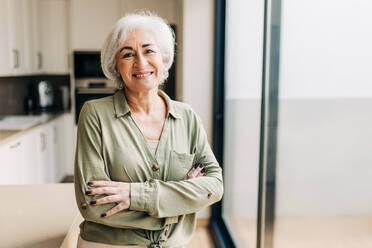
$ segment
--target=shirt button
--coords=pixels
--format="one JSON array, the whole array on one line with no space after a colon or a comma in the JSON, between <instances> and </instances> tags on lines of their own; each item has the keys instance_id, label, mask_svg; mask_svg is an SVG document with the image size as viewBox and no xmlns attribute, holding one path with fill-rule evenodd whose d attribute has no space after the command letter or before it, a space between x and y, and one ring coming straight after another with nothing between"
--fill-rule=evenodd
<instances>
[{"instance_id":1,"label":"shirt button","mask_svg":"<svg viewBox=\"0 0 372 248\"><path fill-rule=\"evenodd\" d=\"M210 199L212 197L212 193L209 193L208 195L208 199Z\"/></svg>"},{"instance_id":2,"label":"shirt button","mask_svg":"<svg viewBox=\"0 0 372 248\"><path fill-rule=\"evenodd\" d=\"M160 168L158 164L154 164L152 168L154 171L158 171Z\"/></svg>"}]
</instances>

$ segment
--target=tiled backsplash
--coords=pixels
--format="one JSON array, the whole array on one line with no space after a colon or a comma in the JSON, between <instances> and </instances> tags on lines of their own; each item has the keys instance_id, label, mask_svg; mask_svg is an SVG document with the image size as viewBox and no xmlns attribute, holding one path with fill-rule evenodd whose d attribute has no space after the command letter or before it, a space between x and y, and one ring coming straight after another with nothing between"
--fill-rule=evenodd
<instances>
[{"instance_id":1,"label":"tiled backsplash","mask_svg":"<svg viewBox=\"0 0 372 248\"><path fill-rule=\"evenodd\" d=\"M56 76L46 75L38 75L34 76L10 77L0 77L0 115L9 114L24 114L24 101L25 97L29 94L28 89L30 84L33 83L44 80L50 81L53 85L55 90L56 110L62 109L61 98L61 94L58 88L62 85L67 85L68 87L70 83L70 79L69 75L60 75Z\"/></svg>"}]
</instances>

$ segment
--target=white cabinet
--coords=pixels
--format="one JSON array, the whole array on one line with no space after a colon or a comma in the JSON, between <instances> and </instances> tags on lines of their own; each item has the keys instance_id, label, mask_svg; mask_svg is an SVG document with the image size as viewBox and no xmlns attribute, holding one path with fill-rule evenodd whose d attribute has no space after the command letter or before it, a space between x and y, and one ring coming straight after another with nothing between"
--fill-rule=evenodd
<instances>
[{"instance_id":1,"label":"white cabinet","mask_svg":"<svg viewBox=\"0 0 372 248\"><path fill-rule=\"evenodd\" d=\"M29 27L30 14L29 3L27 0L0 0L1 7L0 10L0 34L2 38L0 42L0 66L1 64L0 75L5 76L17 75L22 74L26 74L30 72L29 54L28 45L30 32Z\"/></svg>"},{"instance_id":2,"label":"white cabinet","mask_svg":"<svg viewBox=\"0 0 372 248\"><path fill-rule=\"evenodd\" d=\"M0 32L1 36L0 43L0 75L5 75L10 74L13 65L11 60L13 55L12 52L10 44L9 35L8 35L10 31L9 30L9 1L7 0L0 0L0 6L1 4L0 13Z\"/></svg>"},{"instance_id":3,"label":"white cabinet","mask_svg":"<svg viewBox=\"0 0 372 248\"><path fill-rule=\"evenodd\" d=\"M36 131L37 135L37 146L38 150L37 152L38 156L36 168L37 166L39 170L38 177L41 183L55 183L54 176L54 166L55 164L53 159L54 153L53 154L54 149L53 144L53 137L52 129L51 125L47 124L42 126Z\"/></svg>"},{"instance_id":4,"label":"white cabinet","mask_svg":"<svg viewBox=\"0 0 372 248\"><path fill-rule=\"evenodd\" d=\"M42 33L41 32L41 18L40 1L38 0L28 0L30 1L31 15L31 20L30 22L32 33L30 41L30 48L32 72L35 74L40 74L38 73L44 72L43 63L43 59L45 55L41 43L42 38L41 37Z\"/></svg>"},{"instance_id":5,"label":"white cabinet","mask_svg":"<svg viewBox=\"0 0 372 248\"><path fill-rule=\"evenodd\" d=\"M74 142L74 135L73 131L74 129L73 118L73 114L65 114L60 118L56 121L55 130L56 130L55 155L57 160L55 165L56 171L56 180L60 181L67 175L72 175L73 173L74 151L75 151Z\"/></svg>"},{"instance_id":6,"label":"white cabinet","mask_svg":"<svg viewBox=\"0 0 372 248\"><path fill-rule=\"evenodd\" d=\"M15 183L20 184L25 182L25 177L23 170L23 164L24 160L22 155L24 146L22 139L18 139L1 148L1 174L0 178L2 184L10 184Z\"/></svg>"},{"instance_id":7,"label":"white cabinet","mask_svg":"<svg viewBox=\"0 0 372 248\"><path fill-rule=\"evenodd\" d=\"M66 0L0 0L1 7L0 10L0 40L0 76L11 76L37 74L43 73L52 74L68 74L68 45L67 22L67 12L68 4Z\"/></svg>"},{"instance_id":8,"label":"white cabinet","mask_svg":"<svg viewBox=\"0 0 372 248\"><path fill-rule=\"evenodd\" d=\"M69 74L68 63L68 41L67 18L67 10L68 8L66 0L38 0L39 7L38 9L39 13L38 18L40 18L39 23L39 31L40 33L38 43L41 47L41 65L42 71L51 74Z\"/></svg>"},{"instance_id":9,"label":"white cabinet","mask_svg":"<svg viewBox=\"0 0 372 248\"><path fill-rule=\"evenodd\" d=\"M0 184L31 184L54 183L58 183L68 174L72 175L73 167L74 142L73 123L73 118L72 114L64 114L53 120L29 131L21 137L7 144L0 147Z\"/></svg>"}]
</instances>

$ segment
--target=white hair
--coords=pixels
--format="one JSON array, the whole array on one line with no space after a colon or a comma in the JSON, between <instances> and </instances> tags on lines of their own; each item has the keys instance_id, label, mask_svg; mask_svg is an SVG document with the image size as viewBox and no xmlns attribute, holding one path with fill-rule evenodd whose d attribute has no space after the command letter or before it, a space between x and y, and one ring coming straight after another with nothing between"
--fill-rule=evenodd
<instances>
[{"instance_id":1,"label":"white hair","mask_svg":"<svg viewBox=\"0 0 372 248\"><path fill-rule=\"evenodd\" d=\"M174 56L175 35L170 27L164 19L148 11L142 11L137 13L128 14L118 20L113 29L106 38L101 51L101 66L106 77L116 82L119 89L124 88L124 83L116 68L116 55L122 43L125 42L129 34L136 29L140 28L149 30L153 32L162 55L164 68L160 84L163 83L167 78L169 74L168 72L173 62Z\"/></svg>"}]
</instances>

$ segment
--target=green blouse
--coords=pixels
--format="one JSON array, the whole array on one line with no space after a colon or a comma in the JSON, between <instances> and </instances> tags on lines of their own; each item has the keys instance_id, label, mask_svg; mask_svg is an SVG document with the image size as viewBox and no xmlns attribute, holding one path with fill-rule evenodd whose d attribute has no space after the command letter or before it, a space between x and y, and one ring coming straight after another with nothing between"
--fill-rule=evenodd
<instances>
[{"instance_id":1,"label":"green blouse","mask_svg":"<svg viewBox=\"0 0 372 248\"><path fill-rule=\"evenodd\" d=\"M85 220L80 226L80 234L82 238L88 241L117 245L141 245L153 247L184 247L191 239L196 226L196 213L203 208L220 200L223 194L223 184L222 171L208 143L207 137L199 118L189 105L171 100L163 91L158 92L166 101L168 111L156 153L152 154L142 133L132 118L123 89L112 96L86 102L81 111L78 124L77 141L74 172L75 176L75 188L76 200L80 211ZM93 206L89 205L90 201L104 196L91 196L85 195L85 191L91 188L86 182L95 180L107 180L127 182L131 182L131 203L130 208L105 218L99 216L117 204L108 204ZM187 172L197 163L206 164L204 176L186 180L182 180ZM83 203L87 204L86 208L81 207Z\"/></svg>"}]
</instances>

